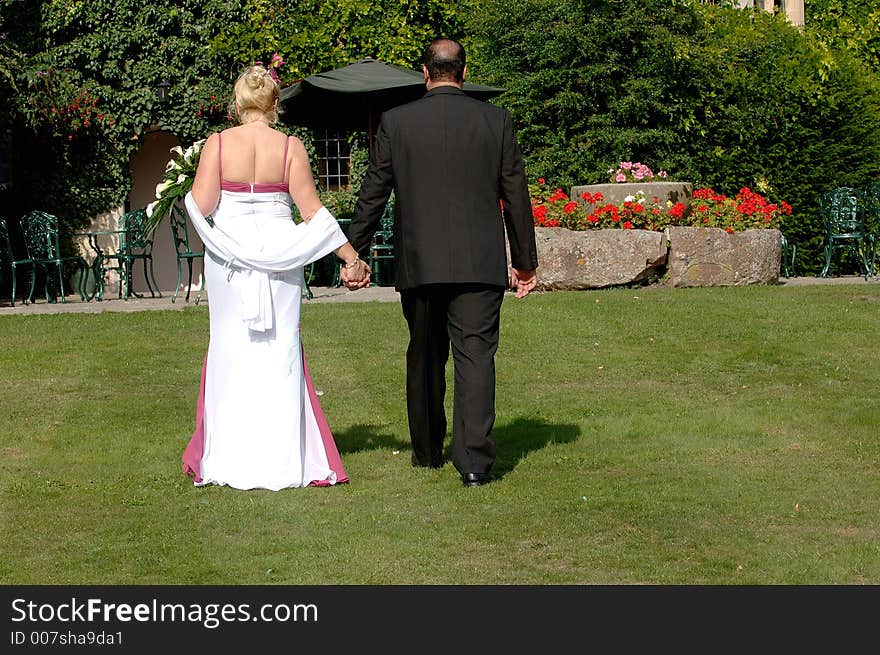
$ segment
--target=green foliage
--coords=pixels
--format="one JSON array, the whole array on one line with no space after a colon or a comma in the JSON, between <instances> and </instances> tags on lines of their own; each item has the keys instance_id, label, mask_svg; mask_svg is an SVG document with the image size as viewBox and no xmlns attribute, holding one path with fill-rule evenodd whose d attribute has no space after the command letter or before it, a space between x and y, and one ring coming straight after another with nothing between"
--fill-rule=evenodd
<instances>
[{"instance_id":1,"label":"green foliage","mask_svg":"<svg viewBox=\"0 0 880 655\"><path fill-rule=\"evenodd\" d=\"M380 57L392 63L411 65L434 34L458 34L457 8L440 0L402 2L350 0L295 2L291 0L161 0L147 3L131 0L46 0L30 2L1 1L0 6L0 88L17 125L16 197L24 209L40 208L62 216L71 225L80 225L99 212L122 204L130 188L129 161L147 130L160 129L171 131L187 145L228 124L225 110L238 69L258 59L267 62L275 51L287 61L280 71L283 83L367 56ZM53 109L72 107L83 95L95 100L95 112L85 125L82 104L59 120ZM161 103L155 89L162 80L169 81L168 102ZM99 110L105 119L95 121Z\"/></svg>"},{"instance_id":2,"label":"green foliage","mask_svg":"<svg viewBox=\"0 0 880 655\"><path fill-rule=\"evenodd\" d=\"M487 0L473 3L472 50L486 81L508 89L497 101L512 110L529 177L550 179L563 188L602 181L607 170L622 160L647 161L670 172L670 179L679 179L732 196L742 187L761 188L771 199L786 199L794 209L781 227L797 246L805 273L819 271L822 231L817 210L819 193L838 185L860 186L880 174L880 81L850 56L821 48L783 18L764 12L658 0ZM505 28L510 23L520 26L514 32Z\"/></svg>"},{"instance_id":3,"label":"green foliage","mask_svg":"<svg viewBox=\"0 0 880 655\"><path fill-rule=\"evenodd\" d=\"M847 50L860 60L875 73L880 74L880 0L804 0L805 18L805 30L824 46L830 49Z\"/></svg>"},{"instance_id":4,"label":"green foliage","mask_svg":"<svg viewBox=\"0 0 880 655\"><path fill-rule=\"evenodd\" d=\"M674 129L678 118L677 100L692 77L692 61L677 55L682 41L697 28L697 14L683 1L651 0L647 2L632 0L489 0L475 3L471 29L472 52L485 81L508 89L498 101L512 111L519 128L518 135L530 176L557 180L564 185L603 182L606 171L624 160L652 161L658 168L675 171Z\"/></svg>"},{"instance_id":5,"label":"green foliage","mask_svg":"<svg viewBox=\"0 0 880 655\"><path fill-rule=\"evenodd\" d=\"M228 93L228 82L214 72L214 62L206 57L201 42L213 21L231 18L229 3L219 1L181 0L163 3L140 3L112 0L81 2L54 0L43 3L38 25L26 24L36 35L15 44L21 52L32 51L16 74L20 92L12 100L20 126L16 134L15 190L22 210L37 207L60 216L69 226L81 226L99 212L122 204L130 188L129 161L147 130L159 128L172 131L185 143L225 122L225 117L199 116L199 108L213 96ZM22 18L15 3L3 7L4 29ZM156 86L163 79L172 80L169 103L162 104L157 97ZM18 37L10 30L10 41ZM85 114L84 105L94 110ZM53 118L63 111L63 119Z\"/></svg>"},{"instance_id":6,"label":"green foliage","mask_svg":"<svg viewBox=\"0 0 880 655\"><path fill-rule=\"evenodd\" d=\"M831 58L782 18L762 13L707 8L703 31L692 52L700 85L698 95L683 101L682 152L693 153L685 169L695 182L731 194L736 188L761 183L772 196L788 199L794 211L782 226L790 241L798 243L799 269L806 273L818 273L823 232L817 204L821 193L836 186L862 186L880 172L880 81L845 53L837 53Z\"/></svg>"},{"instance_id":7,"label":"green foliage","mask_svg":"<svg viewBox=\"0 0 880 655\"><path fill-rule=\"evenodd\" d=\"M211 51L228 54L235 60L248 61L254 53L279 51L284 55L287 63L280 73L283 82L292 82L315 73L344 65L368 56L394 64L411 67L418 63L423 49L437 35L460 37L461 29L458 10L452 3L434 0L243 0L240 18L223 24L211 41Z\"/></svg>"}]
</instances>

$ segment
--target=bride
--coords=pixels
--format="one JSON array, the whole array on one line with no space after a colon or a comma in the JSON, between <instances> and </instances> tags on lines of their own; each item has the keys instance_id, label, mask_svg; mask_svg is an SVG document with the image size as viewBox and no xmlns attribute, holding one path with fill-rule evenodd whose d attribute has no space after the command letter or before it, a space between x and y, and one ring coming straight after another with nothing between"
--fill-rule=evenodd
<instances>
[{"instance_id":1,"label":"bride","mask_svg":"<svg viewBox=\"0 0 880 655\"><path fill-rule=\"evenodd\" d=\"M369 284L369 270L346 239L333 216L323 206L315 187L307 154L301 141L276 130L279 86L263 65L248 67L235 82L232 109L240 124L209 137L204 145L191 192L184 199L188 215L206 246L205 273L209 295L210 341L203 369L197 408L196 429L182 457L185 471L197 485L218 484L240 489L324 486L349 481L312 385L301 346L299 326L304 266L332 252L344 262L349 289ZM304 220L298 224L291 219L291 200Z\"/></svg>"}]
</instances>

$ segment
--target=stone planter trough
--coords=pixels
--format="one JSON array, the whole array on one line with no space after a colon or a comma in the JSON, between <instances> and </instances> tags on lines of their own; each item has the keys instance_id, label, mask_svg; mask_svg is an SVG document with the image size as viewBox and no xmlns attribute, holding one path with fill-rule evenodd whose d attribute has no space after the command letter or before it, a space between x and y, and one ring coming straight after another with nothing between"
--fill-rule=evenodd
<instances>
[{"instance_id":1,"label":"stone planter trough","mask_svg":"<svg viewBox=\"0 0 880 655\"><path fill-rule=\"evenodd\" d=\"M778 283L781 260L781 232L771 229L757 229L731 234L717 228L673 227L663 232L615 229L576 231L559 228L536 227L539 290L586 290L657 281L664 286L680 287L745 285Z\"/></svg>"}]
</instances>

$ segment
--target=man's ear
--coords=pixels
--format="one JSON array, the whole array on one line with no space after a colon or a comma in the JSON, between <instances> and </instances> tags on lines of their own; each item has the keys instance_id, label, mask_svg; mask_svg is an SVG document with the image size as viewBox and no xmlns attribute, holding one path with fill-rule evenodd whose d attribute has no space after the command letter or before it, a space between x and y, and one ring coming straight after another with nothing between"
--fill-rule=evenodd
<instances>
[{"instance_id":1,"label":"man's ear","mask_svg":"<svg viewBox=\"0 0 880 655\"><path fill-rule=\"evenodd\" d=\"M467 75L467 66L465 65L462 72L462 81L464 81Z\"/></svg>"},{"instance_id":2,"label":"man's ear","mask_svg":"<svg viewBox=\"0 0 880 655\"><path fill-rule=\"evenodd\" d=\"M430 81L430 76L427 69L425 65L422 65L422 69L424 78L424 82L427 83Z\"/></svg>"}]
</instances>

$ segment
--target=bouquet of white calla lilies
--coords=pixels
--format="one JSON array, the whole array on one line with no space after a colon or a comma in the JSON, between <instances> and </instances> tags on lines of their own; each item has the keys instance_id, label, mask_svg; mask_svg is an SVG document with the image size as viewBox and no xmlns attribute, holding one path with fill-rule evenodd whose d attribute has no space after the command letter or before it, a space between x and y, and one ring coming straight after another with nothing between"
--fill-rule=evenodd
<instances>
[{"instance_id":1,"label":"bouquet of white calla lilies","mask_svg":"<svg viewBox=\"0 0 880 655\"><path fill-rule=\"evenodd\" d=\"M200 139L184 150L181 146L176 146L169 151L175 156L167 163L162 180L156 187L156 201L149 203L146 209L149 225L149 231L153 231L167 214L175 203L182 202L184 197L191 189L197 168L200 154L205 139Z\"/></svg>"}]
</instances>

